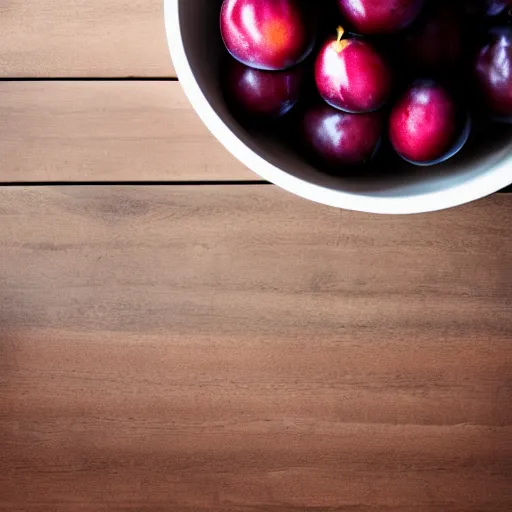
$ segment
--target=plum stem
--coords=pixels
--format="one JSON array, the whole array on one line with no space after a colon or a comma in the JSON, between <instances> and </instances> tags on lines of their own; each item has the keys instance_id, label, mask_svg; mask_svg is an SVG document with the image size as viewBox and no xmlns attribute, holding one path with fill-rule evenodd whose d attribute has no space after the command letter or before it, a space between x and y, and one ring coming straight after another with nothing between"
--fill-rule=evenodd
<instances>
[{"instance_id":1,"label":"plum stem","mask_svg":"<svg viewBox=\"0 0 512 512\"><path fill-rule=\"evenodd\" d=\"M349 44L347 40L342 40L342 38L345 32L344 28L342 26L338 26L337 29L337 39L338 40L334 41L333 46L336 52L339 53Z\"/></svg>"},{"instance_id":2,"label":"plum stem","mask_svg":"<svg viewBox=\"0 0 512 512\"><path fill-rule=\"evenodd\" d=\"M345 32L343 27L342 26L338 26L337 29L337 42L339 43L341 40Z\"/></svg>"}]
</instances>

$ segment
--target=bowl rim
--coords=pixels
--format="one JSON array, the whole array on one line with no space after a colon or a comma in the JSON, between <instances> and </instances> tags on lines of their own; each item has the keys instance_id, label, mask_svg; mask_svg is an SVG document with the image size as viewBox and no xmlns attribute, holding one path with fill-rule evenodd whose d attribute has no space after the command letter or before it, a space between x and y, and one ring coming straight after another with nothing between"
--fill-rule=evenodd
<instances>
[{"instance_id":1,"label":"bowl rim","mask_svg":"<svg viewBox=\"0 0 512 512\"><path fill-rule=\"evenodd\" d=\"M264 179L296 195L315 202L339 208L371 213L388 214L408 214L429 212L453 207L479 199L496 192L512 184L512 153L506 147L493 168L484 173L473 176L458 184L453 184L440 190L431 190L413 195L393 196L371 196L331 189L294 176L277 167L247 146L226 124L215 111L208 101L201 89L190 66L183 43L179 18L179 4L181 0L164 0L164 15L168 46L174 66L184 91L192 106L203 122L224 147L246 166Z\"/></svg>"}]
</instances>

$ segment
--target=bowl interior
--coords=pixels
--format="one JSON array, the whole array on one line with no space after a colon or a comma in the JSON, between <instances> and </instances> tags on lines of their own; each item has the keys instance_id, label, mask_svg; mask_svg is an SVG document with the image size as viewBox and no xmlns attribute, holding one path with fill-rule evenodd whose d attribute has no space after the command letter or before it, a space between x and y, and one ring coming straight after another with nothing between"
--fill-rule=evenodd
<instances>
[{"instance_id":1,"label":"bowl interior","mask_svg":"<svg viewBox=\"0 0 512 512\"><path fill-rule=\"evenodd\" d=\"M375 164L375 170L369 176L345 178L329 175L307 161L289 145L261 131L244 127L230 112L222 93L220 75L221 64L227 53L222 43L219 30L219 13L222 0L171 0L177 2L181 35L184 51L193 75L203 94L223 123L249 148L267 161L290 175L310 183L329 189L362 196L387 198L422 195L459 186L464 182L473 181L476 177L493 172L498 164L510 158L512 151L512 125L501 125L498 130L489 130L463 149L457 156L442 164L427 168L410 165L398 159Z\"/></svg>"}]
</instances>

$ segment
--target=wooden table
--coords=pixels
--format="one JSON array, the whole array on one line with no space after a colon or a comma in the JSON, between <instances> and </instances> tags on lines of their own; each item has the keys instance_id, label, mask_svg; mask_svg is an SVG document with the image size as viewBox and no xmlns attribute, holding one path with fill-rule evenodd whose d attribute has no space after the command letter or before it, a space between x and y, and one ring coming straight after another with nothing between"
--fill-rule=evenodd
<instances>
[{"instance_id":1,"label":"wooden table","mask_svg":"<svg viewBox=\"0 0 512 512\"><path fill-rule=\"evenodd\" d=\"M0 5L0 129L1 183L0 220L0 510L7 512L508 512L512 511L512 195L500 194L454 210L412 217L380 217L335 210L301 200L258 180L215 142L190 108L174 76L165 41L160 0L8 0Z\"/></svg>"}]
</instances>

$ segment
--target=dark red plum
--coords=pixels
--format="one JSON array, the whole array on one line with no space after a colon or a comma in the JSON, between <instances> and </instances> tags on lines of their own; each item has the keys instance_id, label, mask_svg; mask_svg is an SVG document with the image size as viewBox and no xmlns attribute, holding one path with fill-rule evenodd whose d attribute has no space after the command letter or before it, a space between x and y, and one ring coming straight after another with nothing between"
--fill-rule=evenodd
<instances>
[{"instance_id":1,"label":"dark red plum","mask_svg":"<svg viewBox=\"0 0 512 512\"><path fill-rule=\"evenodd\" d=\"M337 0L342 15L357 32L363 34L386 34L393 33L406 27L412 23L420 13L424 4L424 0Z\"/></svg>"},{"instance_id":2,"label":"dark red plum","mask_svg":"<svg viewBox=\"0 0 512 512\"><path fill-rule=\"evenodd\" d=\"M475 64L475 74L479 90L486 105L496 119L511 122L512 118L512 27L505 26L492 29L489 34L489 41L479 50Z\"/></svg>"},{"instance_id":3,"label":"dark red plum","mask_svg":"<svg viewBox=\"0 0 512 512\"><path fill-rule=\"evenodd\" d=\"M282 71L266 71L250 68L231 58L225 74L225 93L228 100L238 113L253 117L264 118L268 117L273 118L282 116L289 112L299 100L302 90L304 79L304 71L301 65Z\"/></svg>"},{"instance_id":4,"label":"dark red plum","mask_svg":"<svg viewBox=\"0 0 512 512\"><path fill-rule=\"evenodd\" d=\"M463 58L463 36L464 30L460 14L453 4L444 4L440 3L428 10L425 14L411 29L405 38L404 49L410 64L415 68L424 71L445 71L457 68Z\"/></svg>"},{"instance_id":5,"label":"dark red plum","mask_svg":"<svg viewBox=\"0 0 512 512\"><path fill-rule=\"evenodd\" d=\"M348 112L355 113L370 112L378 109L386 102L391 92L392 80L390 68L377 51L367 42L356 38L348 39L342 39L343 29L339 26L337 39L330 38L322 47L315 62L315 79L318 91L324 100L332 106Z\"/></svg>"},{"instance_id":6,"label":"dark red plum","mask_svg":"<svg viewBox=\"0 0 512 512\"><path fill-rule=\"evenodd\" d=\"M353 114L342 112L323 103L311 107L305 114L301 124L302 136L306 146L316 158L332 167L345 166L349 167L361 165L370 161L377 150L381 139L382 129L382 118L379 112L360 114Z\"/></svg>"},{"instance_id":7,"label":"dark red plum","mask_svg":"<svg viewBox=\"0 0 512 512\"><path fill-rule=\"evenodd\" d=\"M220 20L221 34L227 50L240 62L254 68L266 70L281 70L294 66L303 60L312 50L314 43L314 19L306 8L303 0L224 0L221 10Z\"/></svg>"},{"instance_id":8,"label":"dark red plum","mask_svg":"<svg viewBox=\"0 0 512 512\"><path fill-rule=\"evenodd\" d=\"M410 162L420 164L437 163L456 153L463 144L454 153L453 149L460 132L460 120L455 102L448 92L436 82L424 80L413 83L399 99L392 109L389 120L389 135L392 146L401 157Z\"/></svg>"}]
</instances>

